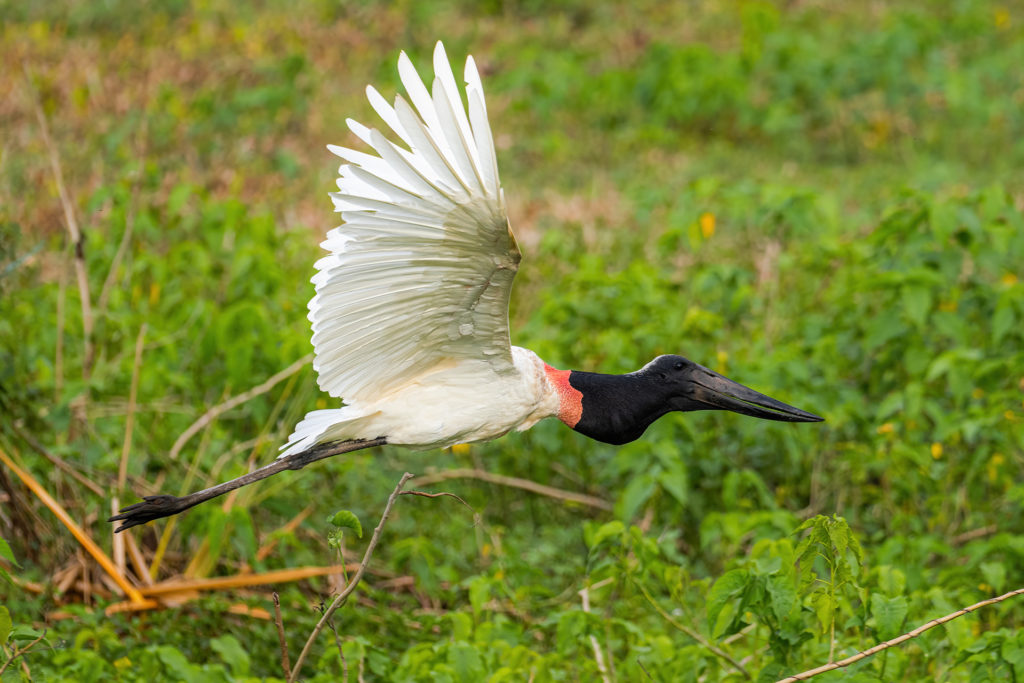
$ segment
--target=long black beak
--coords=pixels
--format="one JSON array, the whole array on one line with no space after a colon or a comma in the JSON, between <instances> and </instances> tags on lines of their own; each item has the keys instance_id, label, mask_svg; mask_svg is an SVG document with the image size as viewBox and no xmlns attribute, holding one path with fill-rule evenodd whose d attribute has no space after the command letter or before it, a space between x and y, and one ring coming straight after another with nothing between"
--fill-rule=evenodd
<instances>
[{"instance_id":1,"label":"long black beak","mask_svg":"<svg viewBox=\"0 0 1024 683\"><path fill-rule=\"evenodd\" d=\"M795 422L822 422L824 418L797 408L760 393L701 366L697 366L694 370L691 380L694 386L692 395L693 399L708 405L708 409L722 409L767 420Z\"/></svg>"}]
</instances>

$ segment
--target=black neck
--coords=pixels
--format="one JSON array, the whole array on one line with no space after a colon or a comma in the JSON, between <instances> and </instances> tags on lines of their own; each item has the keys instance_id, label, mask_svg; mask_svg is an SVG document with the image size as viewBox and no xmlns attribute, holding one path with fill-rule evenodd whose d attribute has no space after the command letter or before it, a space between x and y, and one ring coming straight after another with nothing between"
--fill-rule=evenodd
<instances>
[{"instance_id":1,"label":"black neck","mask_svg":"<svg viewBox=\"0 0 1024 683\"><path fill-rule=\"evenodd\" d=\"M651 423L673 409L669 403L666 389L639 372L622 375L612 375L575 371L569 375L569 384L582 393L582 416L573 429L593 439L616 445L627 443L640 437Z\"/></svg>"}]
</instances>

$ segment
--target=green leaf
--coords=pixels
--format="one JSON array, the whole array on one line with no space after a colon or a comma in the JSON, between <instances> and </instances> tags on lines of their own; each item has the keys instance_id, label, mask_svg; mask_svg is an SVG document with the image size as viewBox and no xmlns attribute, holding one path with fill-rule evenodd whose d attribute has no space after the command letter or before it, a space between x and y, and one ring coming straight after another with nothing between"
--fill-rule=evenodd
<instances>
[{"instance_id":1,"label":"green leaf","mask_svg":"<svg viewBox=\"0 0 1024 683\"><path fill-rule=\"evenodd\" d=\"M997 307L991 321L993 341L995 344L999 344L1007 333L1014 327L1015 319L1015 312L1008 299L1003 299Z\"/></svg>"},{"instance_id":2,"label":"green leaf","mask_svg":"<svg viewBox=\"0 0 1024 683\"><path fill-rule=\"evenodd\" d=\"M968 615L945 623L943 627L950 642L959 650L965 650L976 640L972 632L972 625L977 623L972 616ZM941 588L936 587L929 591L935 610L931 613L937 617L953 611L958 607L948 600Z\"/></svg>"},{"instance_id":3,"label":"green leaf","mask_svg":"<svg viewBox=\"0 0 1024 683\"><path fill-rule=\"evenodd\" d=\"M986 562L980 564L980 569L986 581L997 593L1002 592L1006 584L1006 568L1004 564L999 562Z\"/></svg>"},{"instance_id":4,"label":"green leaf","mask_svg":"<svg viewBox=\"0 0 1024 683\"><path fill-rule=\"evenodd\" d=\"M820 590L811 597L811 604L816 614L821 628L820 633L823 635L829 631L837 605L836 601L824 590Z\"/></svg>"},{"instance_id":5,"label":"green leaf","mask_svg":"<svg viewBox=\"0 0 1024 683\"><path fill-rule=\"evenodd\" d=\"M183 681L187 683L198 683L201 679L201 674L199 668L188 661L184 654L174 647L170 646L161 646L157 648L157 654L160 660L166 668L167 673L173 674L177 680Z\"/></svg>"},{"instance_id":6,"label":"green leaf","mask_svg":"<svg viewBox=\"0 0 1024 683\"><path fill-rule=\"evenodd\" d=\"M476 648L465 642L455 642L448 649L448 662L453 668L457 676L456 680L462 683L470 683L485 679L485 673L483 663L479 653Z\"/></svg>"},{"instance_id":7,"label":"green leaf","mask_svg":"<svg viewBox=\"0 0 1024 683\"><path fill-rule=\"evenodd\" d=\"M462 640L467 640L471 637L473 629L473 620L469 615L463 612L449 612L446 616L451 623L452 631L451 638L457 641Z\"/></svg>"},{"instance_id":8,"label":"green leaf","mask_svg":"<svg viewBox=\"0 0 1024 683\"><path fill-rule=\"evenodd\" d=\"M475 616L479 617L485 605L491 596L491 582L489 578L485 576L477 576L470 580L468 590L470 603Z\"/></svg>"},{"instance_id":9,"label":"green leaf","mask_svg":"<svg viewBox=\"0 0 1024 683\"><path fill-rule=\"evenodd\" d=\"M680 464L676 463L673 466L669 467L659 475L658 481L665 490L682 506L688 505L688 484L686 471Z\"/></svg>"},{"instance_id":10,"label":"green leaf","mask_svg":"<svg viewBox=\"0 0 1024 683\"><path fill-rule=\"evenodd\" d=\"M210 641L211 648L220 655L221 659L226 663L235 677L248 676L250 668L250 657L235 637L230 634L226 634Z\"/></svg>"},{"instance_id":11,"label":"green leaf","mask_svg":"<svg viewBox=\"0 0 1024 683\"><path fill-rule=\"evenodd\" d=\"M15 559L15 557L7 541L0 536L0 556L15 566L20 566Z\"/></svg>"},{"instance_id":12,"label":"green leaf","mask_svg":"<svg viewBox=\"0 0 1024 683\"><path fill-rule=\"evenodd\" d=\"M878 588L885 594L889 596L901 595L904 591L906 586L906 578L904 573L900 570L888 565L882 565L877 568L878 580Z\"/></svg>"},{"instance_id":13,"label":"green leaf","mask_svg":"<svg viewBox=\"0 0 1024 683\"><path fill-rule=\"evenodd\" d=\"M8 544L3 538L0 538L0 557L6 560L16 567L20 565L16 562L15 557ZM14 584L8 572L2 567L0 567L0 579L2 579L13 586Z\"/></svg>"},{"instance_id":14,"label":"green leaf","mask_svg":"<svg viewBox=\"0 0 1024 683\"><path fill-rule=\"evenodd\" d=\"M833 556L838 559L843 559L850 541L850 530L844 519L838 517L834 517L826 522L826 529L831 545L830 551L834 554Z\"/></svg>"},{"instance_id":15,"label":"green leaf","mask_svg":"<svg viewBox=\"0 0 1024 683\"><path fill-rule=\"evenodd\" d=\"M5 644L11 632L12 626L12 619L8 609L6 606L0 605L0 645Z\"/></svg>"},{"instance_id":16,"label":"green leaf","mask_svg":"<svg viewBox=\"0 0 1024 683\"><path fill-rule=\"evenodd\" d=\"M587 615L581 610L572 610L561 613L558 617L558 623L556 629L556 640L560 653L567 654L577 650L582 645L587 623Z\"/></svg>"},{"instance_id":17,"label":"green leaf","mask_svg":"<svg viewBox=\"0 0 1024 683\"><path fill-rule=\"evenodd\" d=\"M642 506L650 499L656 488L654 477L647 473L643 473L634 477L625 488L619 499L617 506L620 519L628 521L634 519Z\"/></svg>"},{"instance_id":18,"label":"green leaf","mask_svg":"<svg viewBox=\"0 0 1024 683\"><path fill-rule=\"evenodd\" d=\"M707 599L707 610L708 622L714 634L718 631L716 627L719 615L726 604L745 590L749 580L749 575L746 570L737 569L727 572L717 579L712 587Z\"/></svg>"},{"instance_id":19,"label":"green leaf","mask_svg":"<svg viewBox=\"0 0 1024 683\"><path fill-rule=\"evenodd\" d=\"M908 317L913 323L919 327L924 325L932 305L932 291L924 287L915 285L903 287L902 294L903 305Z\"/></svg>"},{"instance_id":20,"label":"green leaf","mask_svg":"<svg viewBox=\"0 0 1024 683\"><path fill-rule=\"evenodd\" d=\"M762 576L769 576L778 573L782 566L782 558L777 556L756 558L754 562L754 569L757 575Z\"/></svg>"},{"instance_id":21,"label":"green leaf","mask_svg":"<svg viewBox=\"0 0 1024 683\"><path fill-rule=\"evenodd\" d=\"M589 545L591 549L598 547L607 539L621 536L625 530L625 526L621 521L616 520L603 524L594 532L589 540Z\"/></svg>"},{"instance_id":22,"label":"green leaf","mask_svg":"<svg viewBox=\"0 0 1024 683\"><path fill-rule=\"evenodd\" d=\"M904 596L887 597L879 593L873 593L870 600L872 616L875 620L875 627L879 637L883 639L888 639L898 635L908 612L908 604Z\"/></svg>"},{"instance_id":23,"label":"green leaf","mask_svg":"<svg viewBox=\"0 0 1024 683\"><path fill-rule=\"evenodd\" d=\"M793 581L788 575L779 574L768 577L766 585L772 611L779 621L787 619L792 612L797 603L797 592Z\"/></svg>"},{"instance_id":24,"label":"green leaf","mask_svg":"<svg viewBox=\"0 0 1024 683\"><path fill-rule=\"evenodd\" d=\"M361 523L355 514L348 510L339 510L332 516L328 518L328 522L338 528L346 528L353 529L358 537L362 539L363 531Z\"/></svg>"},{"instance_id":25,"label":"green leaf","mask_svg":"<svg viewBox=\"0 0 1024 683\"><path fill-rule=\"evenodd\" d=\"M1018 676L1024 672L1024 644L1022 634L1018 633L1015 640L1008 639L1002 644L1000 653L1003 659L1010 663L1015 669Z\"/></svg>"}]
</instances>

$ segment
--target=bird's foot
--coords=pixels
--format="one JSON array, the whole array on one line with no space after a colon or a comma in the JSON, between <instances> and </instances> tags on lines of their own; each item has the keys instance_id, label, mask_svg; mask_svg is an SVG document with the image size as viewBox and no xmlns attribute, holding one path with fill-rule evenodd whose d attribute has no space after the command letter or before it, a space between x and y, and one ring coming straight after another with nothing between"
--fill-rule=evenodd
<instances>
[{"instance_id":1,"label":"bird's foot","mask_svg":"<svg viewBox=\"0 0 1024 683\"><path fill-rule=\"evenodd\" d=\"M186 498L181 498L171 495L157 495L153 496L145 496L142 502L126 506L120 509L119 514L109 518L108 522L122 521L122 524L114 532L120 532L132 527L144 524L152 520L177 514L191 506Z\"/></svg>"}]
</instances>

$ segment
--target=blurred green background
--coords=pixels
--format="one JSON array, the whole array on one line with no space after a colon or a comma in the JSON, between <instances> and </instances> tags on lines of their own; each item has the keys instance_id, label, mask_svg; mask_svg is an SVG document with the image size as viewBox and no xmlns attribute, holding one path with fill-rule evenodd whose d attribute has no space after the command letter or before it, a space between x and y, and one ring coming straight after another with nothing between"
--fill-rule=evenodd
<instances>
[{"instance_id":1,"label":"blurred green background","mask_svg":"<svg viewBox=\"0 0 1024 683\"><path fill-rule=\"evenodd\" d=\"M305 309L320 239L338 222L328 198L338 165L326 143L353 145L344 117L379 126L362 93L368 82L390 97L397 90L396 57L405 48L424 74L438 38L457 64L470 52L481 66L511 220L525 254L511 309L513 340L560 368L629 372L659 353L679 353L828 419L824 425L788 425L712 413L670 416L619 449L587 440L552 420L492 443L428 454L388 448L341 457L246 488L227 511L216 502L133 532L147 559L165 542L158 578L211 576L332 563L327 516L347 508L370 530L401 473L477 467L603 498L608 512L469 479L431 486L461 495L479 517L451 499L400 498L364 584L335 620L349 679L427 681L770 680L844 657L955 609L1024 585L1024 6L1019 2L635 2L616 6L579 0L458 2L14 2L2 0L0 195L0 448L35 475L108 551L110 499L200 488L266 462L306 410L330 405L307 366L174 444L209 409L262 383L311 351ZM231 612L237 603L270 610L268 592L221 592L170 610L104 617L109 598L59 590L55 578L83 559L69 532L4 468L0 468L0 536L10 543L0 597L11 619L0 663L46 627L46 638L4 672L2 679L243 681L282 676L273 622ZM1008 600L820 680L1004 681L1024 677L1024 605ZM324 578L278 585L293 659L331 589ZM81 233L91 321L86 317L54 166L56 162ZM344 664L329 633L313 651L305 680L339 681ZM346 556L358 557L367 541L346 532Z\"/></svg>"}]
</instances>

